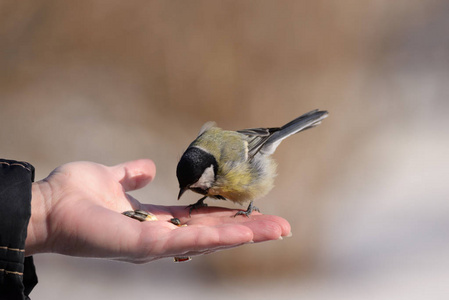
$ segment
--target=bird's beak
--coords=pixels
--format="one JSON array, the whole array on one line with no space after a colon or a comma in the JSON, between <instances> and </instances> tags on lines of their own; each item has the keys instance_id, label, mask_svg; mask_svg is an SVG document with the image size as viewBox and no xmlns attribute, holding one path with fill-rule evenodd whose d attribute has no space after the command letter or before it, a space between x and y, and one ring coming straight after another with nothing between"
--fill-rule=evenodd
<instances>
[{"instance_id":1,"label":"bird's beak","mask_svg":"<svg viewBox=\"0 0 449 300\"><path fill-rule=\"evenodd\" d=\"M188 188L181 188L178 195L178 201L180 198L187 189Z\"/></svg>"}]
</instances>

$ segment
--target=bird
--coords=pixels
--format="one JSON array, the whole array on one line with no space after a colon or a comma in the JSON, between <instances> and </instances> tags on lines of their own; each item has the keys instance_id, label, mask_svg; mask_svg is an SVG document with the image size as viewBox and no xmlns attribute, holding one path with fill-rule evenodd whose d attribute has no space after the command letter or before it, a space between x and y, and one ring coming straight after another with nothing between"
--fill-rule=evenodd
<instances>
[{"instance_id":1,"label":"bird","mask_svg":"<svg viewBox=\"0 0 449 300\"><path fill-rule=\"evenodd\" d=\"M192 211L208 205L203 201L208 197L213 199L228 200L243 205L249 202L247 209L238 211L234 216L243 215L249 217L253 211L260 211L253 203L255 199L263 197L273 188L277 165L272 156L276 149L283 140L292 135L319 125L323 119L328 116L328 112L316 109L302 115L281 127L244 129L235 131L224 130L216 126L215 122L208 122L203 125L197 137L187 148L179 160L176 171L179 187L178 201L188 189L204 196L196 202L188 206L190 215Z\"/></svg>"}]
</instances>

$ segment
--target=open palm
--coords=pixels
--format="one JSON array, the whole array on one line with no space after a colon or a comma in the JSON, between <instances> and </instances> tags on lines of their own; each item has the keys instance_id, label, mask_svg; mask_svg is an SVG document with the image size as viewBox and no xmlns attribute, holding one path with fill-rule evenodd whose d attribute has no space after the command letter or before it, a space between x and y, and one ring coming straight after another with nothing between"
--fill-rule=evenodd
<instances>
[{"instance_id":1,"label":"open palm","mask_svg":"<svg viewBox=\"0 0 449 300\"><path fill-rule=\"evenodd\" d=\"M249 218L242 216L233 217L237 211L223 208L213 207L202 208L190 216L185 206L160 206L141 203L126 193L143 187L153 179L156 171L153 162L149 160L137 160L111 167L89 162L76 162L63 165L54 170L47 178L34 184L33 189L32 212L26 244L26 255L42 252L54 252L68 255L106 258L138 263L142 263L165 257L198 255L234 247L248 243L279 239L290 234L290 226L287 221L279 217L253 213ZM148 211L157 216L158 220L149 222L139 222L121 214L121 212L138 209ZM179 227L167 221L175 217L187 226Z\"/></svg>"}]
</instances>

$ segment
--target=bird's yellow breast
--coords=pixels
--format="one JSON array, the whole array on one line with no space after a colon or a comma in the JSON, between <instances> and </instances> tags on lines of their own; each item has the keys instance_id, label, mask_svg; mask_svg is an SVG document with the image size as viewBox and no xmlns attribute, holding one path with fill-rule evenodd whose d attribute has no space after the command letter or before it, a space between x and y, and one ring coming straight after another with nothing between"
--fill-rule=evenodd
<instances>
[{"instance_id":1,"label":"bird's yellow breast","mask_svg":"<svg viewBox=\"0 0 449 300\"><path fill-rule=\"evenodd\" d=\"M224 197L229 200L242 204L249 201L262 197L268 193L273 188L276 169L276 165L271 158L265 158L266 160L262 170L259 165L257 170L254 169L254 165L250 163L244 163L231 167L225 164L222 169L218 172L216 181L213 187L210 188L209 193L211 195L219 195Z\"/></svg>"}]
</instances>

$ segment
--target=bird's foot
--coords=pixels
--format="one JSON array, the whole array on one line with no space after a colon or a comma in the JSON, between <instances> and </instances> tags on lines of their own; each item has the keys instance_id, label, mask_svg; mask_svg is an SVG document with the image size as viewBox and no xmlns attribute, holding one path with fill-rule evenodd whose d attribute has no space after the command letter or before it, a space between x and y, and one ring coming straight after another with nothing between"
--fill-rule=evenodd
<instances>
[{"instance_id":1,"label":"bird's foot","mask_svg":"<svg viewBox=\"0 0 449 300\"><path fill-rule=\"evenodd\" d=\"M254 211L260 212L259 208L257 208L257 207L253 205L253 201L251 201L246 211L241 211L237 212L234 216L235 217L238 215L246 215L244 216L249 217L250 214Z\"/></svg>"},{"instance_id":2,"label":"bird's foot","mask_svg":"<svg viewBox=\"0 0 449 300\"><path fill-rule=\"evenodd\" d=\"M194 210L197 210L202 207L207 207L208 205L203 201L208 197L206 196L200 199L195 203L187 206L186 208L190 209L189 210L189 216L191 216L191 212Z\"/></svg>"}]
</instances>

